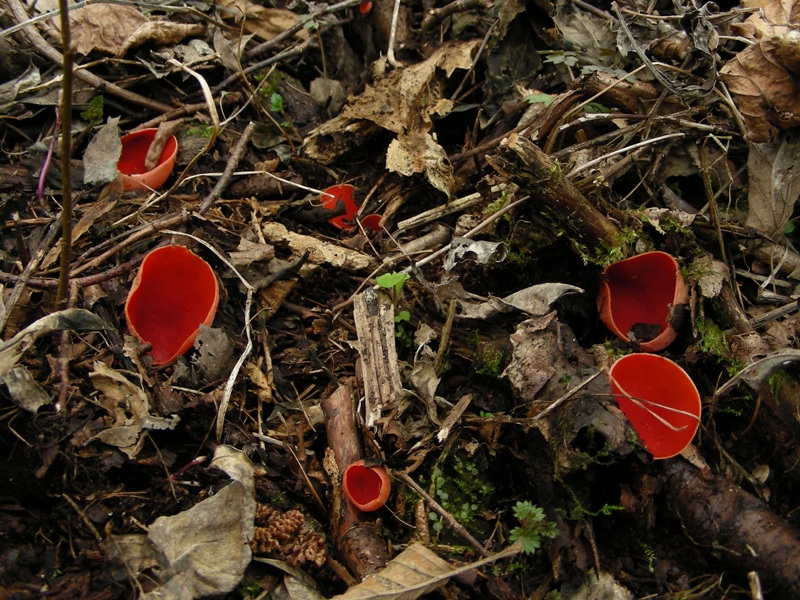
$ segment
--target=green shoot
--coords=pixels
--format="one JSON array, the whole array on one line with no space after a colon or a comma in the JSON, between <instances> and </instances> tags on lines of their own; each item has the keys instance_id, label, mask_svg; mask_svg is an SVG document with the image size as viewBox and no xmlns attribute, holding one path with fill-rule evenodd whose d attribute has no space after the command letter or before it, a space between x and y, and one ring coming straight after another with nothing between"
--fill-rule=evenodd
<instances>
[{"instance_id":1,"label":"green shoot","mask_svg":"<svg viewBox=\"0 0 800 600\"><path fill-rule=\"evenodd\" d=\"M401 273L393 272L391 273L385 273L377 277L376 281L379 287L390 291L392 298L396 300L404 284L410 277L407 273L399 272Z\"/></svg>"},{"instance_id":2,"label":"green shoot","mask_svg":"<svg viewBox=\"0 0 800 600\"><path fill-rule=\"evenodd\" d=\"M552 538L556 536L558 532L555 523L545 520L544 510L528 501L518 501L514 508L515 517L519 520L521 525L511 530L510 535L511 542L521 541L522 553L533 554L541 545L543 537Z\"/></svg>"}]
</instances>

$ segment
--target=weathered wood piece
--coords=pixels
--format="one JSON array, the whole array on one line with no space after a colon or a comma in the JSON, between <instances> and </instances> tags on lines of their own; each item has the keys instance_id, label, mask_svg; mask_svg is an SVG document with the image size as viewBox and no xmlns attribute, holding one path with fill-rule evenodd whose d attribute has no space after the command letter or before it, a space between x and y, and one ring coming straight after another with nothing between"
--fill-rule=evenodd
<instances>
[{"instance_id":1,"label":"weathered wood piece","mask_svg":"<svg viewBox=\"0 0 800 600\"><path fill-rule=\"evenodd\" d=\"M365 418L367 426L371 428L380 417L383 409L394 405L404 394L399 370L395 337L394 305L389 297L383 292L372 289L368 289L354 299L354 319L359 341L365 392L365 403L366 409Z\"/></svg>"},{"instance_id":2,"label":"weathered wood piece","mask_svg":"<svg viewBox=\"0 0 800 600\"><path fill-rule=\"evenodd\" d=\"M558 223L568 233L572 240L587 248L594 248L604 245L610 248L619 245L619 232L616 226L591 204L587 198L568 180L564 177L559 166L530 140L517 134L513 134L499 144L498 153L486 157L487 161L501 174L531 196L531 205L536 207Z\"/></svg>"},{"instance_id":3,"label":"weathered wood piece","mask_svg":"<svg viewBox=\"0 0 800 600\"><path fill-rule=\"evenodd\" d=\"M737 487L725 478L712 474L705 476L696 468L680 460L665 461L665 472L669 485L669 497L681 519L685 531L691 533L692 541L714 550L724 562L744 572L757 571L771 598L800 598L800 540L796 531L760 500Z\"/></svg>"},{"instance_id":4,"label":"weathered wood piece","mask_svg":"<svg viewBox=\"0 0 800 600\"><path fill-rule=\"evenodd\" d=\"M359 580L383 568L388 560L386 542L378 534L369 514L358 511L346 499L341 490L340 480L333 485L334 497L331 506L331 520L336 548L347 567ZM343 474L348 465L363 457L362 447L357 427L355 404L350 386L342 385L328 398L321 403L325 415L328 446L333 452L339 475Z\"/></svg>"}]
</instances>

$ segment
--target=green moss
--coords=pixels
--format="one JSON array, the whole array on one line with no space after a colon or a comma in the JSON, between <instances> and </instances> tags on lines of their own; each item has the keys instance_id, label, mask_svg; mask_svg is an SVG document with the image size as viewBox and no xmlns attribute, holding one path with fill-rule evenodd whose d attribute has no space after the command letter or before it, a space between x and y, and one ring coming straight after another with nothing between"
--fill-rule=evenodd
<instances>
[{"instance_id":1,"label":"green moss","mask_svg":"<svg viewBox=\"0 0 800 600\"><path fill-rule=\"evenodd\" d=\"M489 478L489 462L484 451L477 451L473 456L469 456L463 451L457 451L438 463L431 472L431 494L455 519L465 527L474 531L479 530L481 524L476 517L487 510L494 493L494 487ZM444 529L444 523L436 513L430 511L429 516L434 532L439 533Z\"/></svg>"},{"instance_id":2,"label":"green moss","mask_svg":"<svg viewBox=\"0 0 800 600\"><path fill-rule=\"evenodd\" d=\"M502 367L504 355L503 351L491 344L487 344L483 350L476 356L475 371L476 374L497 378L502 371Z\"/></svg>"},{"instance_id":3,"label":"green moss","mask_svg":"<svg viewBox=\"0 0 800 600\"><path fill-rule=\"evenodd\" d=\"M710 319L705 318L697 320L697 328L701 339L700 343L700 347L702 351L722 359L727 359L731 358L731 351L724 333L720 327Z\"/></svg>"}]
</instances>

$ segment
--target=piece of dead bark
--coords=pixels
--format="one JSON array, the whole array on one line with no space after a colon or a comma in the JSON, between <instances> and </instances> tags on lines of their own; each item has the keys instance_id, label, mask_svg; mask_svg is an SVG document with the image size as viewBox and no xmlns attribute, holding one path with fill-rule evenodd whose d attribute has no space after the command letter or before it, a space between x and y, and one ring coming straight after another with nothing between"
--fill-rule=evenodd
<instances>
[{"instance_id":1,"label":"piece of dead bark","mask_svg":"<svg viewBox=\"0 0 800 600\"><path fill-rule=\"evenodd\" d=\"M797 532L760 500L737 487L725 478L712 474L705 476L697 469L680 460L671 460L664 463L667 478L669 499L680 517L685 531L690 533L693 542L707 547L724 562L741 572L758 571L762 580L771 590L770 598L800 598L800 541Z\"/></svg>"},{"instance_id":2,"label":"piece of dead bark","mask_svg":"<svg viewBox=\"0 0 800 600\"><path fill-rule=\"evenodd\" d=\"M501 143L497 153L486 157L487 161L501 174L517 185L535 200L537 209L546 213L563 227L574 241L587 248L612 247L619 245L619 230L603 214L592 205L570 181L565 178L559 166L530 140L515 133Z\"/></svg>"},{"instance_id":3,"label":"piece of dead bark","mask_svg":"<svg viewBox=\"0 0 800 600\"><path fill-rule=\"evenodd\" d=\"M346 565L360 580L382 568L388 560L388 555L385 542L377 533L368 514L360 512L344 499L339 485L335 484L331 515L334 542L339 554ZM351 388L343 384L332 395L321 403L325 415L328 446L333 451L339 474L343 473L349 464L362 458L363 454L356 424L356 412Z\"/></svg>"},{"instance_id":4,"label":"piece of dead bark","mask_svg":"<svg viewBox=\"0 0 800 600\"><path fill-rule=\"evenodd\" d=\"M383 409L393 406L404 394L399 369L396 347L395 334L394 306L386 294L372 289L368 289L354 299L354 319L360 346L365 393L366 423L369 428L380 418Z\"/></svg>"}]
</instances>

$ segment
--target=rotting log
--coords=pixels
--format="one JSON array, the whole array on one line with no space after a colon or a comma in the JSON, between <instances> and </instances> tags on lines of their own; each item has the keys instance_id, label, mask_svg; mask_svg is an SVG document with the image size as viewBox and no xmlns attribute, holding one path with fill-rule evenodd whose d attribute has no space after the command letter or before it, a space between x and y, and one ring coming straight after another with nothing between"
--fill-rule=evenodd
<instances>
[{"instance_id":1,"label":"rotting log","mask_svg":"<svg viewBox=\"0 0 800 600\"><path fill-rule=\"evenodd\" d=\"M619 245L619 229L599 211L563 174L560 167L530 140L517 134L513 134L501 142L496 154L485 157L490 165L501 174L531 196L531 205L535 206L559 224L575 242L587 248L612 247Z\"/></svg>"},{"instance_id":2,"label":"rotting log","mask_svg":"<svg viewBox=\"0 0 800 600\"><path fill-rule=\"evenodd\" d=\"M384 567L388 560L388 554L385 541L376 533L375 524L368 514L357 510L346 500L341 492L341 486L335 483L333 487L334 493L331 511L331 521L334 532L335 545L342 560L351 572L360 580ZM343 385L321 403L325 416L328 446L333 451L338 473L343 474L348 465L363 457L362 447L356 424L356 413L351 387Z\"/></svg>"},{"instance_id":3,"label":"rotting log","mask_svg":"<svg viewBox=\"0 0 800 600\"><path fill-rule=\"evenodd\" d=\"M800 542L797 532L760 500L736 486L723 477L713 474L703 475L701 471L685 462L676 459L665 462L665 474L667 478L670 502L680 517L684 530L694 543L708 547L722 562L745 572L756 571L769 594L770 598L800 599Z\"/></svg>"}]
</instances>

